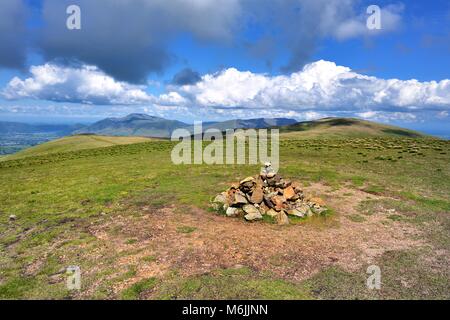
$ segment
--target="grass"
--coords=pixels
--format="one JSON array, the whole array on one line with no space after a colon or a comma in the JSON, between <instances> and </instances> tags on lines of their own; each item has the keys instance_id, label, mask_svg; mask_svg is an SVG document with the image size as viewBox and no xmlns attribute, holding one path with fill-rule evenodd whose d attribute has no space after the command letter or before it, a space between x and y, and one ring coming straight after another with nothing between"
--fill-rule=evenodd
<instances>
[{"instance_id":1,"label":"grass","mask_svg":"<svg viewBox=\"0 0 450 320\"><path fill-rule=\"evenodd\" d=\"M86 135L77 135L75 136L65 137L51 141L47 143L28 148L14 154L1 158L1 160L12 160L56 153L60 153L70 151L76 151L88 149L92 149L118 145L133 144L135 143L151 141L153 139L142 137L116 137L108 136Z\"/></svg>"},{"instance_id":2,"label":"grass","mask_svg":"<svg viewBox=\"0 0 450 320\"><path fill-rule=\"evenodd\" d=\"M78 150L69 144L55 153L30 153L29 157L0 162L0 297L8 299L22 298L31 299L48 298L63 299L77 295L65 290L63 279L50 281L57 270L75 264L87 271L83 276L83 285L87 287L99 281L105 283L88 297L116 297L108 288L114 279L116 261L125 253L115 252L111 243L113 254L99 261L91 255L102 245L90 232L90 227L108 219L115 219L129 207L148 206L155 208L174 205L180 208L193 206L208 210L211 197L227 188L230 182L237 181L259 171L258 165L173 165L170 159L170 152L174 144L167 141L151 141L143 143L120 144L99 148ZM438 248L449 250L450 244L450 195L449 142L431 139L389 138L365 138L333 139L329 137L318 139L294 139L287 134L280 142L281 172L286 178L301 181L305 185L318 182L336 189L350 184L353 188L390 198L362 202L360 214L349 217L353 222L364 223L365 215L383 214L388 221L397 219L402 223L410 223L420 228L428 241ZM362 276L333 269L322 273L304 284L293 283L247 270L237 274L224 270L197 277L178 277L164 284L158 279L139 284L123 293L122 297L133 299L145 296L172 298L283 298L370 297L344 287ZM427 294L407 293L413 297L442 298L445 294L441 281L445 276L446 267L440 264L436 278L421 261L423 253L412 252L407 254L420 262L409 281L422 283ZM339 227L335 218L337 213L297 222L316 225L322 228ZM392 280L383 297L400 297L403 291L394 291L399 282ZM400 255L392 255L385 262L395 270L397 262L411 261ZM182 225L176 231L188 234L197 231L193 227ZM127 241L130 246L140 245L131 233ZM16 221L7 220L12 213L18 217ZM380 157L398 160L375 160ZM116 282L126 281L117 277ZM345 279L341 284L336 279Z\"/></svg>"},{"instance_id":3,"label":"grass","mask_svg":"<svg viewBox=\"0 0 450 320\"><path fill-rule=\"evenodd\" d=\"M181 226L177 228L177 231L180 233L188 234L193 232L197 229L195 227L185 226Z\"/></svg>"},{"instance_id":4,"label":"grass","mask_svg":"<svg viewBox=\"0 0 450 320\"><path fill-rule=\"evenodd\" d=\"M367 221L366 220L363 216L356 214L352 214L354 215L349 215L348 217L351 221L359 223Z\"/></svg>"},{"instance_id":5,"label":"grass","mask_svg":"<svg viewBox=\"0 0 450 320\"><path fill-rule=\"evenodd\" d=\"M268 275L262 275L245 267L235 268L217 270L209 274L184 278L175 275L170 278L164 280L156 291L155 298L162 299L222 299L281 299L285 300L300 299L306 299L310 298L309 290L304 286L273 278Z\"/></svg>"},{"instance_id":6,"label":"grass","mask_svg":"<svg viewBox=\"0 0 450 320\"><path fill-rule=\"evenodd\" d=\"M135 300L139 298L142 293L153 288L154 287L156 283L156 279L154 278L148 278L150 279L145 279L138 282L126 289L121 293L121 298L124 300Z\"/></svg>"}]
</instances>

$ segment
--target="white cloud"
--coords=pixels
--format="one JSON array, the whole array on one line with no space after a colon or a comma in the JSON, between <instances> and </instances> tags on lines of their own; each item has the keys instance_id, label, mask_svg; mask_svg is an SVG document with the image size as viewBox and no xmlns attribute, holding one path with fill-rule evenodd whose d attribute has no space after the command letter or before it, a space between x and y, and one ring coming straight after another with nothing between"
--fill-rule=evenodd
<instances>
[{"instance_id":1,"label":"white cloud","mask_svg":"<svg viewBox=\"0 0 450 320\"><path fill-rule=\"evenodd\" d=\"M321 60L307 65L300 71L287 76L271 76L264 74L256 74L246 71L239 71L233 68L225 70L217 74L203 76L201 81L195 84L180 87L178 93L191 101L193 105L204 107L224 108L263 109L278 109L298 111L312 110L319 111L327 110L356 112L369 109L376 111L387 109L400 112L430 108L441 108L448 109L450 105L450 80L423 82L415 80L381 79L356 73L349 68L337 65L331 62Z\"/></svg>"},{"instance_id":2,"label":"white cloud","mask_svg":"<svg viewBox=\"0 0 450 320\"><path fill-rule=\"evenodd\" d=\"M32 67L30 77L23 80L16 77L9 82L2 92L6 99L31 99L99 105L134 106L147 108L155 113L161 113L181 118L188 114L192 119L196 115L202 118L263 117L291 117L308 120L333 115L351 116L355 115L370 119L388 119L411 121L422 111L442 117L450 112L450 80L423 82L416 80L382 79L357 73L347 67L339 66L332 62L321 60L307 65L300 71L287 75L274 76L243 71L232 68L213 74L203 75L200 81L193 85L175 86L168 86L168 91L156 97L146 92L147 86L138 86L116 81L95 67L83 66L79 68L65 67L49 64Z\"/></svg>"},{"instance_id":3,"label":"white cloud","mask_svg":"<svg viewBox=\"0 0 450 320\"><path fill-rule=\"evenodd\" d=\"M331 32L336 39L340 40L344 40L357 37L364 36L378 35L378 34L390 32L394 31L400 28L402 17L401 15L404 9L404 4L395 4L393 5L387 5L386 7L380 8L381 28L380 30L368 30L366 23L368 16L365 12L357 16L352 17L342 21L333 28Z\"/></svg>"},{"instance_id":4,"label":"white cloud","mask_svg":"<svg viewBox=\"0 0 450 320\"><path fill-rule=\"evenodd\" d=\"M398 121L409 122L413 122L417 120L417 116L414 114L406 112L392 112L370 111L365 111L367 112L356 113L357 116L361 118L369 120L385 122Z\"/></svg>"},{"instance_id":5,"label":"white cloud","mask_svg":"<svg viewBox=\"0 0 450 320\"><path fill-rule=\"evenodd\" d=\"M137 104L148 103L152 101L153 97L145 92L145 87L133 85L117 81L94 66L83 66L79 68L69 67L64 67L52 64L47 64L39 66L32 66L30 69L31 76L23 80L15 76L2 91L2 95L7 99L31 99L46 100L62 102L73 102L91 104Z\"/></svg>"}]
</instances>

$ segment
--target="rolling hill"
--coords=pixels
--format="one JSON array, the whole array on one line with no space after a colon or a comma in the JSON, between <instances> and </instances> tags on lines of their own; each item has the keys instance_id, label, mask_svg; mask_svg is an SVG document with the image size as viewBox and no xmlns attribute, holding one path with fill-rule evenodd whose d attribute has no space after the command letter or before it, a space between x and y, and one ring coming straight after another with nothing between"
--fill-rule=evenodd
<instances>
[{"instance_id":1,"label":"rolling hill","mask_svg":"<svg viewBox=\"0 0 450 320\"><path fill-rule=\"evenodd\" d=\"M382 124L370 121L353 118L325 118L320 120L300 122L291 125L279 127L282 138L338 138L361 137L395 137L418 138L430 137L419 132L394 126Z\"/></svg>"},{"instance_id":2,"label":"rolling hill","mask_svg":"<svg viewBox=\"0 0 450 320\"><path fill-rule=\"evenodd\" d=\"M129 144L152 141L154 139L143 137L128 137L85 135L75 135L58 139L19 151L18 153L6 156L0 158L0 161L13 160L29 157L45 155L54 153L74 151L106 147L117 145L122 145Z\"/></svg>"},{"instance_id":3,"label":"rolling hill","mask_svg":"<svg viewBox=\"0 0 450 320\"><path fill-rule=\"evenodd\" d=\"M272 128L279 128L282 139L314 139L321 138L328 139L384 137L405 138L422 138L431 137L418 132L398 127L376 123L369 121L351 118L324 118L324 119L313 121L299 122L294 124L281 126L275 126ZM151 141L156 138L132 136L107 136L92 134L79 134L58 139L32 147L23 150L15 154L1 157L0 161L11 160L54 153L106 147L117 145L130 144ZM242 120L228 121L220 123L209 123L203 126L203 130L211 128L218 128L223 131L229 128L249 128L247 127L259 128L270 127L267 119L253 119L249 120ZM278 123L292 122L288 119L269 119ZM193 127L185 127L189 130Z\"/></svg>"}]
</instances>

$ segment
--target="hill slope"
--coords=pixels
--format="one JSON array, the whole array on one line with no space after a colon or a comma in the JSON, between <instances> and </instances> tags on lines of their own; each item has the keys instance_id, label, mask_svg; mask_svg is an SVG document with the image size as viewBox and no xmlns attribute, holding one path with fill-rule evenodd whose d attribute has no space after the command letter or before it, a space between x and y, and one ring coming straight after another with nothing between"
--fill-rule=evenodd
<instances>
[{"instance_id":1,"label":"hill slope","mask_svg":"<svg viewBox=\"0 0 450 320\"><path fill-rule=\"evenodd\" d=\"M427 137L427 136L419 132L414 131L394 126L382 124L354 118L325 118L320 120L300 122L292 125L279 127L282 138L337 138L360 137L399 137L420 138Z\"/></svg>"},{"instance_id":2,"label":"hill slope","mask_svg":"<svg viewBox=\"0 0 450 320\"><path fill-rule=\"evenodd\" d=\"M139 137L117 137L107 136L85 135L77 135L73 136L70 136L55 140L39 145L23 150L17 153L0 158L0 161L10 160L43 155L62 152L74 151L106 147L117 145L131 144L135 143L151 141L151 138Z\"/></svg>"}]
</instances>

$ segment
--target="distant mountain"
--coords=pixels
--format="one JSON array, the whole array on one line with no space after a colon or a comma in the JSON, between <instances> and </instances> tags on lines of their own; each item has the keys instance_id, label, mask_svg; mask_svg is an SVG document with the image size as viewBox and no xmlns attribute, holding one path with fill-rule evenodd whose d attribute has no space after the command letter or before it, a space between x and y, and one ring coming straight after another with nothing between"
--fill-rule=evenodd
<instances>
[{"instance_id":1,"label":"distant mountain","mask_svg":"<svg viewBox=\"0 0 450 320\"><path fill-rule=\"evenodd\" d=\"M14 122L6 122L0 121L0 135L17 134L25 134L48 133L57 133L62 136L67 135L76 130L84 126L81 125L76 125L54 124L30 124Z\"/></svg>"},{"instance_id":2,"label":"distant mountain","mask_svg":"<svg viewBox=\"0 0 450 320\"><path fill-rule=\"evenodd\" d=\"M193 126L176 120L168 120L163 118L151 116L144 114L131 114L122 118L108 118L95 123L74 132L76 134L92 134L118 136L143 136L161 138L169 138L174 130L180 128L184 128L193 133ZM258 118L259 119L237 120L232 120L221 122L205 122L202 127L203 131L211 128L215 128L224 131L228 129L234 129L265 128L277 126L283 126L296 123L296 120L283 118L268 119Z\"/></svg>"},{"instance_id":3,"label":"distant mountain","mask_svg":"<svg viewBox=\"0 0 450 320\"><path fill-rule=\"evenodd\" d=\"M334 138L357 137L397 137L418 138L431 137L419 132L394 126L383 124L355 118L324 118L319 120L299 122L295 124L286 126L279 127L282 137L287 138Z\"/></svg>"},{"instance_id":4,"label":"distant mountain","mask_svg":"<svg viewBox=\"0 0 450 320\"><path fill-rule=\"evenodd\" d=\"M142 136L162 138L168 138L175 129L180 128L188 127L188 124L174 120L168 120L163 118L141 114L132 114L121 118L108 118L97 122L74 132L76 134L87 134L87 133L100 135L121 136Z\"/></svg>"},{"instance_id":5,"label":"distant mountain","mask_svg":"<svg viewBox=\"0 0 450 320\"><path fill-rule=\"evenodd\" d=\"M244 119L231 120L220 122L206 122L202 124L203 131L213 128L221 131L225 131L228 129L258 129L276 127L291 125L297 123L297 121L293 119L283 118L258 118L254 119ZM193 126L186 128L193 133Z\"/></svg>"}]
</instances>

